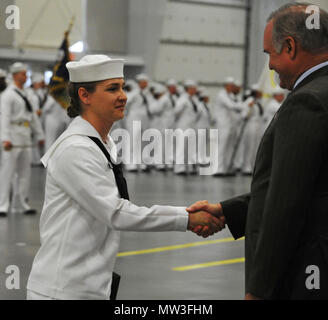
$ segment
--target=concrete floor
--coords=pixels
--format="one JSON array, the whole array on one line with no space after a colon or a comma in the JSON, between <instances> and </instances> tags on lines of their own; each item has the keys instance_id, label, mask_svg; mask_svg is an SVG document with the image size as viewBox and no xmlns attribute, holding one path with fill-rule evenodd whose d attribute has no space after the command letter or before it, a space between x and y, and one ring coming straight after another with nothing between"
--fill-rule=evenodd
<instances>
[{"instance_id":1,"label":"concrete floor","mask_svg":"<svg viewBox=\"0 0 328 320\"><path fill-rule=\"evenodd\" d=\"M138 253L117 258L116 271L122 275L118 298L130 300L181 299L219 300L224 299L244 299L244 265L242 261L215 266L209 266L183 271L176 271L172 268L212 262L223 261L244 257L244 240L232 241L230 232L227 228L221 232L206 239L201 238L189 232L170 232L154 233L122 232L120 252L124 253L134 251ZM41 168L33 168L30 202L33 208L38 209L39 213L35 216L27 216L17 213L0 219L0 300L16 300L25 299L26 292L25 287L34 256L39 246L39 219L43 201L44 191L45 170ZM154 204L188 205L198 200L220 201L235 195L244 193L249 190L251 179L247 177L223 178L214 178L210 176L197 176L179 177L169 173L154 172L150 174L140 173L125 173L129 188L130 198L135 204L150 206ZM20 274L19 289L8 290L6 286L11 280L9 266L13 265L18 266ZM163 248L158 252L145 253L140 250ZM173 248L169 246L188 244L192 243L196 245Z\"/></svg>"}]
</instances>

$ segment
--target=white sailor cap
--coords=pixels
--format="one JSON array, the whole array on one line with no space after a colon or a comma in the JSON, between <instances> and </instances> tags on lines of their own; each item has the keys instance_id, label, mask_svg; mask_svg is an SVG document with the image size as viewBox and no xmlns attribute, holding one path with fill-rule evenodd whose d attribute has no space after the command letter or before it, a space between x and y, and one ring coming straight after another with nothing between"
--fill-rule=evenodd
<instances>
[{"instance_id":1,"label":"white sailor cap","mask_svg":"<svg viewBox=\"0 0 328 320\"><path fill-rule=\"evenodd\" d=\"M234 83L237 87L241 87L242 83L241 85L241 81L237 80L235 80Z\"/></svg>"},{"instance_id":2,"label":"white sailor cap","mask_svg":"<svg viewBox=\"0 0 328 320\"><path fill-rule=\"evenodd\" d=\"M2 69L0 69L0 78L5 78L7 75L6 71Z\"/></svg>"},{"instance_id":3,"label":"white sailor cap","mask_svg":"<svg viewBox=\"0 0 328 320\"><path fill-rule=\"evenodd\" d=\"M38 83L44 81L44 75L40 73L33 73L31 77L31 82L34 83Z\"/></svg>"},{"instance_id":4,"label":"white sailor cap","mask_svg":"<svg viewBox=\"0 0 328 320\"><path fill-rule=\"evenodd\" d=\"M286 91L279 86L276 86L272 91L272 95L278 95L286 93L284 92Z\"/></svg>"},{"instance_id":5,"label":"white sailor cap","mask_svg":"<svg viewBox=\"0 0 328 320\"><path fill-rule=\"evenodd\" d=\"M224 84L234 84L235 81L233 77L226 77L224 80Z\"/></svg>"},{"instance_id":6,"label":"white sailor cap","mask_svg":"<svg viewBox=\"0 0 328 320\"><path fill-rule=\"evenodd\" d=\"M189 79L184 81L184 86L188 88L189 87L197 87L197 82L193 80Z\"/></svg>"},{"instance_id":7,"label":"white sailor cap","mask_svg":"<svg viewBox=\"0 0 328 320\"><path fill-rule=\"evenodd\" d=\"M252 85L251 85L250 89L254 91L260 91L260 88L258 84L254 84Z\"/></svg>"},{"instance_id":8,"label":"white sailor cap","mask_svg":"<svg viewBox=\"0 0 328 320\"><path fill-rule=\"evenodd\" d=\"M136 80L139 81L147 81L148 83L149 79L149 78L146 74L142 73L140 75L139 73L136 77Z\"/></svg>"},{"instance_id":9,"label":"white sailor cap","mask_svg":"<svg viewBox=\"0 0 328 320\"><path fill-rule=\"evenodd\" d=\"M159 83L156 83L154 86L154 94L161 94L166 92L166 87L163 85Z\"/></svg>"},{"instance_id":10,"label":"white sailor cap","mask_svg":"<svg viewBox=\"0 0 328 320\"><path fill-rule=\"evenodd\" d=\"M133 88L136 88L137 87L137 83L136 81L132 79L129 79L125 81L125 85L130 86Z\"/></svg>"},{"instance_id":11,"label":"white sailor cap","mask_svg":"<svg viewBox=\"0 0 328 320\"><path fill-rule=\"evenodd\" d=\"M177 84L178 84L176 80L171 78L172 79L168 79L166 83L167 86L177 86Z\"/></svg>"},{"instance_id":12,"label":"white sailor cap","mask_svg":"<svg viewBox=\"0 0 328 320\"><path fill-rule=\"evenodd\" d=\"M99 54L94 55L86 55L79 61L68 62L66 65L69 73L69 77L71 82L87 82L100 81L109 79L122 78L124 77L123 71L124 63L124 59L112 59L105 55Z\"/></svg>"},{"instance_id":13,"label":"white sailor cap","mask_svg":"<svg viewBox=\"0 0 328 320\"><path fill-rule=\"evenodd\" d=\"M13 74L23 71L27 71L27 65L24 64L20 62L15 62L14 64L10 66L10 70L11 74Z\"/></svg>"},{"instance_id":14,"label":"white sailor cap","mask_svg":"<svg viewBox=\"0 0 328 320\"><path fill-rule=\"evenodd\" d=\"M209 92L205 87L204 89L200 91L200 97L204 98L205 97L209 97Z\"/></svg>"}]
</instances>

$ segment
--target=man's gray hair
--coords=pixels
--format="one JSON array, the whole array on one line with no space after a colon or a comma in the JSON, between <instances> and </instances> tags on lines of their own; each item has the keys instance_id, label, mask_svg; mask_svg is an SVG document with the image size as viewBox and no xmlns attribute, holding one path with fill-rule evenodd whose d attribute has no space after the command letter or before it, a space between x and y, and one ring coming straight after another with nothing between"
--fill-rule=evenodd
<instances>
[{"instance_id":1,"label":"man's gray hair","mask_svg":"<svg viewBox=\"0 0 328 320\"><path fill-rule=\"evenodd\" d=\"M275 50L279 53L281 52L285 38L289 36L295 39L295 40L302 48L302 49L311 53L317 53L323 51L328 51L328 13L320 8L320 29L307 29L306 22L310 15L305 10L307 6L314 5L309 3L292 2L281 7L272 13L267 20L267 22L273 19L273 28L272 39Z\"/></svg>"}]
</instances>

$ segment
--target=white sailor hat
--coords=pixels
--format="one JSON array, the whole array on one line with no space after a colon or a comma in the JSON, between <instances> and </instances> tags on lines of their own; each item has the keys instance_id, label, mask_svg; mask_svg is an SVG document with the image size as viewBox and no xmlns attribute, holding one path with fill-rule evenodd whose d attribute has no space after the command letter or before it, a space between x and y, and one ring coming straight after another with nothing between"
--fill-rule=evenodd
<instances>
[{"instance_id":1,"label":"white sailor hat","mask_svg":"<svg viewBox=\"0 0 328 320\"><path fill-rule=\"evenodd\" d=\"M27 65L24 64L20 62L15 62L14 64L10 66L10 70L11 74L13 74L23 71L27 71Z\"/></svg>"},{"instance_id":2,"label":"white sailor hat","mask_svg":"<svg viewBox=\"0 0 328 320\"><path fill-rule=\"evenodd\" d=\"M136 88L137 86L137 85L136 81L132 79L129 79L125 81L125 85L130 86L133 88Z\"/></svg>"},{"instance_id":3,"label":"white sailor hat","mask_svg":"<svg viewBox=\"0 0 328 320\"><path fill-rule=\"evenodd\" d=\"M189 87L197 87L197 82L193 80L189 79L184 81L184 86L188 88Z\"/></svg>"},{"instance_id":4,"label":"white sailor hat","mask_svg":"<svg viewBox=\"0 0 328 320\"><path fill-rule=\"evenodd\" d=\"M254 84L252 85L251 85L250 89L254 91L260 91L260 88L258 84Z\"/></svg>"},{"instance_id":5,"label":"white sailor hat","mask_svg":"<svg viewBox=\"0 0 328 320\"><path fill-rule=\"evenodd\" d=\"M235 81L233 77L226 77L224 80L224 84L234 84Z\"/></svg>"},{"instance_id":6,"label":"white sailor hat","mask_svg":"<svg viewBox=\"0 0 328 320\"><path fill-rule=\"evenodd\" d=\"M139 81L147 81L148 83L149 79L149 78L146 74L142 73L140 75L139 73L136 77L136 80Z\"/></svg>"},{"instance_id":7,"label":"white sailor hat","mask_svg":"<svg viewBox=\"0 0 328 320\"><path fill-rule=\"evenodd\" d=\"M241 87L242 83L241 85L241 81L237 80L235 80L234 83L237 87Z\"/></svg>"},{"instance_id":8,"label":"white sailor hat","mask_svg":"<svg viewBox=\"0 0 328 320\"><path fill-rule=\"evenodd\" d=\"M156 83L154 86L154 94L161 94L166 92L166 87L163 85L159 83Z\"/></svg>"},{"instance_id":9,"label":"white sailor hat","mask_svg":"<svg viewBox=\"0 0 328 320\"><path fill-rule=\"evenodd\" d=\"M5 78L7 75L6 71L2 69L0 69L0 78Z\"/></svg>"},{"instance_id":10,"label":"white sailor hat","mask_svg":"<svg viewBox=\"0 0 328 320\"><path fill-rule=\"evenodd\" d=\"M44 81L44 75L40 73L33 73L31 77L31 82L34 83L38 83Z\"/></svg>"},{"instance_id":11,"label":"white sailor hat","mask_svg":"<svg viewBox=\"0 0 328 320\"><path fill-rule=\"evenodd\" d=\"M68 62L66 65L69 73L69 77L71 82L87 82L100 81L109 79L122 78L124 77L123 71L124 63L124 59L112 59L106 55L99 54L95 55L86 55L79 61Z\"/></svg>"},{"instance_id":12,"label":"white sailor hat","mask_svg":"<svg viewBox=\"0 0 328 320\"><path fill-rule=\"evenodd\" d=\"M176 80L171 78L172 79L168 79L166 83L167 86L177 86L177 81Z\"/></svg>"},{"instance_id":13,"label":"white sailor hat","mask_svg":"<svg viewBox=\"0 0 328 320\"><path fill-rule=\"evenodd\" d=\"M200 91L200 95L202 98L207 97L209 97L209 91L208 90L204 88L204 89Z\"/></svg>"}]
</instances>

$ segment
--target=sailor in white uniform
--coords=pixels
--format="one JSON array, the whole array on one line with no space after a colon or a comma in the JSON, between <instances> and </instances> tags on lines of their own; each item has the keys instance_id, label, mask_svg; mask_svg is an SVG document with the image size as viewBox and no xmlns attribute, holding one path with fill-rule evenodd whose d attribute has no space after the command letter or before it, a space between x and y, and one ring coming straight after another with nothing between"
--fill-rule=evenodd
<instances>
[{"instance_id":1,"label":"sailor in white uniform","mask_svg":"<svg viewBox=\"0 0 328 320\"><path fill-rule=\"evenodd\" d=\"M35 257L27 285L27 299L109 299L111 294L111 282L120 240L120 231L185 231L197 225L210 225L211 234L221 229L221 221L203 211L188 215L184 207L162 206L156 205L149 208L136 206L129 199L126 182L123 176L121 167L116 162L115 146L109 134L113 122L123 118L126 98L123 88L124 84L122 59L111 59L104 55L87 55L77 62L68 62L67 67L69 72L72 103L68 110L68 114L75 118L64 133L54 143L42 159L47 171L45 198L40 223L41 246ZM88 82L97 82L85 87L80 85Z\"/></svg>"},{"instance_id":2,"label":"sailor in white uniform","mask_svg":"<svg viewBox=\"0 0 328 320\"><path fill-rule=\"evenodd\" d=\"M0 140L1 138L1 96L4 91L5 90L7 86L6 79L7 74L5 70L1 69L0 70ZM1 157L2 149L0 146L0 167L1 165ZM0 193L1 191L1 186L0 188Z\"/></svg>"},{"instance_id":3,"label":"sailor in white uniform","mask_svg":"<svg viewBox=\"0 0 328 320\"><path fill-rule=\"evenodd\" d=\"M167 116L165 120L166 123L165 128L169 130L166 131L165 147L167 159L166 157L166 168L173 169L175 144L173 137L173 131L176 125L176 121L174 111L177 101L180 96L178 89L178 82L172 78L167 80L166 85L168 91L166 95L167 95L171 103L171 108L172 106L171 112L166 114Z\"/></svg>"},{"instance_id":4,"label":"sailor in white uniform","mask_svg":"<svg viewBox=\"0 0 328 320\"><path fill-rule=\"evenodd\" d=\"M272 98L268 104L266 106L264 110L264 129L263 131L268 127L271 121L279 109L281 105L285 98L285 90L281 88L279 86L275 88L274 87L272 94Z\"/></svg>"},{"instance_id":5,"label":"sailor in white uniform","mask_svg":"<svg viewBox=\"0 0 328 320\"><path fill-rule=\"evenodd\" d=\"M247 121L241 143L243 144L244 151L243 162L241 170L243 175L252 175L256 155L258 146L260 141L260 133L263 120L262 121L263 113L263 108L261 104L262 93L259 89L259 85L255 84L251 86L251 94L245 102L245 107L243 113L244 120L247 117Z\"/></svg>"},{"instance_id":6,"label":"sailor in white uniform","mask_svg":"<svg viewBox=\"0 0 328 320\"><path fill-rule=\"evenodd\" d=\"M167 143L165 134L165 130L172 128L174 119L172 102L169 97L169 93L164 85L157 83L159 84L154 85L154 89L153 93L155 98L153 102L150 105L150 109L153 116L153 128L160 131L162 146L162 155L160 158L159 156L154 159L158 162L154 164L158 170L164 171L167 169L167 165L170 164L169 157L171 153L169 149L166 149Z\"/></svg>"},{"instance_id":7,"label":"sailor in white uniform","mask_svg":"<svg viewBox=\"0 0 328 320\"><path fill-rule=\"evenodd\" d=\"M220 90L217 96L214 112L216 122L219 132L218 157L217 171L213 176L225 176L230 174L229 169L233 151L236 139L236 124L240 116L239 115L243 108L242 103L236 100L233 93L235 81L232 77L227 77L224 82L224 88Z\"/></svg>"},{"instance_id":8,"label":"sailor in white uniform","mask_svg":"<svg viewBox=\"0 0 328 320\"><path fill-rule=\"evenodd\" d=\"M176 162L174 168L175 175L185 175L189 173L193 174L195 173L196 157L197 145L195 128L199 114L198 110L197 101L195 97L197 90L197 83L193 80L187 80L184 82L185 92L179 98L174 109L174 113L176 120L176 128L181 134L177 137L176 144Z\"/></svg>"},{"instance_id":9,"label":"sailor in white uniform","mask_svg":"<svg viewBox=\"0 0 328 320\"><path fill-rule=\"evenodd\" d=\"M127 158L126 169L131 172L136 172L140 169L143 171L149 171L149 166L144 163L144 161L149 161L149 159L142 159L142 150L144 146L142 142L142 135L144 131L150 127L152 117L149 106L153 99L152 95L149 90L149 77L145 74L138 74L136 77L138 84L137 90L133 90L129 98L129 104L128 106L129 110L125 121L127 130L129 131L131 140L130 145L131 149L130 155L130 159Z\"/></svg>"},{"instance_id":10,"label":"sailor in white uniform","mask_svg":"<svg viewBox=\"0 0 328 320\"><path fill-rule=\"evenodd\" d=\"M51 94L48 94L45 102L42 109L42 114L41 118L44 125L45 137L45 151L47 151L54 142L61 134L67 127L69 123L69 119L67 116L66 111L54 98Z\"/></svg>"},{"instance_id":11,"label":"sailor in white uniform","mask_svg":"<svg viewBox=\"0 0 328 320\"><path fill-rule=\"evenodd\" d=\"M38 118L41 122L42 109L47 98L47 94L44 89L45 85L44 82L44 78L43 74L39 73L33 73L31 79L32 84L31 88L27 88L28 94L28 98L31 102L32 107ZM33 143L32 156L32 165L41 165L40 159L43 152L43 148L41 149L37 143L37 138L33 135L32 139Z\"/></svg>"},{"instance_id":12,"label":"sailor in white uniform","mask_svg":"<svg viewBox=\"0 0 328 320\"><path fill-rule=\"evenodd\" d=\"M2 187L0 194L0 216L6 216L9 210L10 200L10 190L15 174L17 174L17 184L20 189L15 191L19 196L19 203L15 205L15 209L20 209L26 214L33 214L37 212L31 208L26 201L29 189L31 168L32 146L31 136L33 131L39 144L43 145L44 141L44 134L39 121L27 97L27 94L23 87L27 78L26 73L28 68L24 64L17 62L12 65L10 69L13 77L13 84L8 87L1 97L1 137L3 150L2 155L1 180Z\"/></svg>"}]
</instances>

